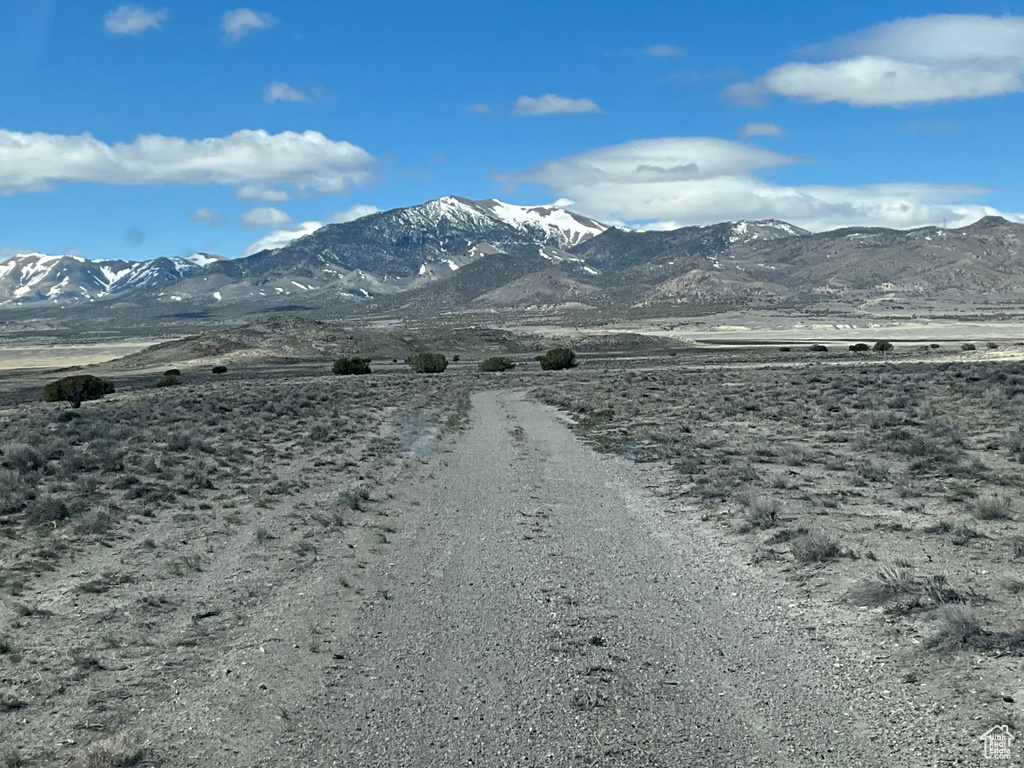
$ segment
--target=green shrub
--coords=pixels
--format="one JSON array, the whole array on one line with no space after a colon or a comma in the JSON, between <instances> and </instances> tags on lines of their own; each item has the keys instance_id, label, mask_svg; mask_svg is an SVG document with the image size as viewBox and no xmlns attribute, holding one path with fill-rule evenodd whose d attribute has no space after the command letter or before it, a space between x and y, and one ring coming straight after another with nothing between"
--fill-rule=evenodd
<instances>
[{"instance_id":1,"label":"green shrub","mask_svg":"<svg viewBox=\"0 0 1024 768\"><path fill-rule=\"evenodd\" d=\"M164 376L172 377L171 376L177 377L181 375L181 371L178 369L169 369L164 372Z\"/></svg>"},{"instance_id":2,"label":"green shrub","mask_svg":"<svg viewBox=\"0 0 1024 768\"><path fill-rule=\"evenodd\" d=\"M447 359L444 354L436 353L419 352L411 355L406 359L406 363L415 371L419 373L440 373L446 370L448 363Z\"/></svg>"},{"instance_id":3,"label":"green shrub","mask_svg":"<svg viewBox=\"0 0 1024 768\"><path fill-rule=\"evenodd\" d=\"M508 358L504 357L492 357L480 362L479 369L482 372L499 372L514 369L516 364Z\"/></svg>"},{"instance_id":4,"label":"green shrub","mask_svg":"<svg viewBox=\"0 0 1024 768\"><path fill-rule=\"evenodd\" d=\"M976 346L972 343L966 343L966 342L961 345L961 351L972 351L976 349Z\"/></svg>"},{"instance_id":5,"label":"green shrub","mask_svg":"<svg viewBox=\"0 0 1024 768\"><path fill-rule=\"evenodd\" d=\"M857 343L849 346L849 350L858 353L862 352L866 352L869 350L869 346L864 343Z\"/></svg>"},{"instance_id":6,"label":"green shrub","mask_svg":"<svg viewBox=\"0 0 1024 768\"><path fill-rule=\"evenodd\" d=\"M893 346L891 342L880 340L875 343L873 348L875 352L882 353L888 352L892 350Z\"/></svg>"},{"instance_id":7,"label":"green shrub","mask_svg":"<svg viewBox=\"0 0 1024 768\"><path fill-rule=\"evenodd\" d=\"M44 398L46 402L68 401L74 409L79 407L84 400L94 400L115 392L115 388L112 382L92 375L77 375L65 377L44 386Z\"/></svg>"},{"instance_id":8,"label":"green shrub","mask_svg":"<svg viewBox=\"0 0 1024 768\"><path fill-rule=\"evenodd\" d=\"M827 352L828 350L827 346L820 344L812 344L810 347L810 351L815 352Z\"/></svg>"},{"instance_id":9,"label":"green shrub","mask_svg":"<svg viewBox=\"0 0 1024 768\"><path fill-rule=\"evenodd\" d=\"M371 373L370 363L372 359L368 358L353 357L351 358L345 357L341 357L334 362L332 369L332 373L336 375L365 375Z\"/></svg>"},{"instance_id":10,"label":"green shrub","mask_svg":"<svg viewBox=\"0 0 1024 768\"><path fill-rule=\"evenodd\" d=\"M222 374L227 372L227 367L223 365L218 365L212 367L212 373L217 374Z\"/></svg>"},{"instance_id":11,"label":"green shrub","mask_svg":"<svg viewBox=\"0 0 1024 768\"><path fill-rule=\"evenodd\" d=\"M575 353L571 350L566 348L556 347L549 350L542 355L536 358L540 363L542 370L561 370L575 367L577 365Z\"/></svg>"}]
</instances>

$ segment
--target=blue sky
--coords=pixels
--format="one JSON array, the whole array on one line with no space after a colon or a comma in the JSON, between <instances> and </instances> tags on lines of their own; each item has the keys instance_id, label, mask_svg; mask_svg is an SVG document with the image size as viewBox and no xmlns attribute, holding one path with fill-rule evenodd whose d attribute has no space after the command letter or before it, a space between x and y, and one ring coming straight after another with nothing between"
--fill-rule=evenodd
<instances>
[{"instance_id":1,"label":"blue sky","mask_svg":"<svg viewBox=\"0 0 1024 768\"><path fill-rule=\"evenodd\" d=\"M247 6L209 2L95 2L91 0L1 0L0 5L0 258L18 252L74 253L90 258L142 259L203 251L238 257L261 244L280 244L319 225L450 194L528 204L556 202L605 221L655 228L747 218L779 218L816 230L859 224L901 227L965 223L994 212L1024 222L1024 190L1020 145L1024 67L1024 1L830 4L801 2L648 3L631 6L601 2L263 2Z\"/></svg>"}]
</instances>

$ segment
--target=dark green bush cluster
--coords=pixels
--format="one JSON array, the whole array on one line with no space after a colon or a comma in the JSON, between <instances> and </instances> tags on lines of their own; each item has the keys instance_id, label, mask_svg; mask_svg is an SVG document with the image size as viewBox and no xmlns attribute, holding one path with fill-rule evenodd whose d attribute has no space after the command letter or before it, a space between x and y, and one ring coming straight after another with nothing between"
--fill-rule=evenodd
<instances>
[{"instance_id":1,"label":"dark green bush cluster","mask_svg":"<svg viewBox=\"0 0 1024 768\"><path fill-rule=\"evenodd\" d=\"M217 374L222 374L227 372L227 367L223 365L212 366L212 373Z\"/></svg>"},{"instance_id":2,"label":"dark green bush cluster","mask_svg":"<svg viewBox=\"0 0 1024 768\"><path fill-rule=\"evenodd\" d=\"M368 358L352 357L341 357L334 362L332 369L332 373L336 375L365 375L371 373L370 363L372 359Z\"/></svg>"},{"instance_id":3,"label":"dark green bush cluster","mask_svg":"<svg viewBox=\"0 0 1024 768\"><path fill-rule=\"evenodd\" d=\"M115 388L112 382L92 375L77 375L65 377L44 386L44 398L46 402L53 402L68 401L74 409L79 407L83 401L98 399L115 392Z\"/></svg>"},{"instance_id":4,"label":"dark green bush cluster","mask_svg":"<svg viewBox=\"0 0 1024 768\"><path fill-rule=\"evenodd\" d=\"M576 367L577 363L575 354L572 350L559 347L550 349L542 355L537 357L543 370L561 370Z\"/></svg>"},{"instance_id":5,"label":"dark green bush cluster","mask_svg":"<svg viewBox=\"0 0 1024 768\"><path fill-rule=\"evenodd\" d=\"M810 347L810 351L815 352L827 352L828 350L827 346L820 344L812 344Z\"/></svg>"},{"instance_id":6,"label":"dark green bush cluster","mask_svg":"<svg viewBox=\"0 0 1024 768\"><path fill-rule=\"evenodd\" d=\"M448 363L447 359L444 354L436 353L419 352L411 355L406 359L406 363L415 371L419 373L440 373L446 370Z\"/></svg>"},{"instance_id":7,"label":"dark green bush cluster","mask_svg":"<svg viewBox=\"0 0 1024 768\"><path fill-rule=\"evenodd\" d=\"M857 343L849 346L849 350L857 353L866 352L869 350L869 346L865 343Z\"/></svg>"},{"instance_id":8,"label":"dark green bush cluster","mask_svg":"<svg viewBox=\"0 0 1024 768\"><path fill-rule=\"evenodd\" d=\"M479 369L482 372L499 372L514 369L516 364L508 358L504 357L492 357L480 362Z\"/></svg>"},{"instance_id":9,"label":"dark green bush cluster","mask_svg":"<svg viewBox=\"0 0 1024 768\"><path fill-rule=\"evenodd\" d=\"M893 347L892 343L888 341L880 340L875 343L873 348L875 352L883 353L891 351Z\"/></svg>"}]
</instances>

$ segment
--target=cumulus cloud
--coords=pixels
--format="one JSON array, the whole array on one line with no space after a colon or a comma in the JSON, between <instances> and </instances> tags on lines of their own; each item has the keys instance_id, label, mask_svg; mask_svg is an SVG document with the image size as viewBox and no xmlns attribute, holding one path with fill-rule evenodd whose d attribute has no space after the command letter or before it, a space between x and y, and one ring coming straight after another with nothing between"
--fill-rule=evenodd
<instances>
[{"instance_id":1,"label":"cumulus cloud","mask_svg":"<svg viewBox=\"0 0 1024 768\"><path fill-rule=\"evenodd\" d=\"M281 228L292 224L292 218L286 213L277 208L269 207L258 207L245 212L239 217L241 221L246 228L261 228L274 227Z\"/></svg>"},{"instance_id":2,"label":"cumulus cloud","mask_svg":"<svg viewBox=\"0 0 1024 768\"><path fill-rule=\"evenodd\" d=\"M467 107L467 111L472 113L483 114L488 114L492 113L492 109L490 105L483 103L477 103L471 105Z\"/></svg>"},{"instance_id":3,"label":"cumulus cloud","mask_svg":"<svg viewBox=\"0 0 1024 768\"><path fill-rule=\"evenodd\" d=\"M322 227L322 223L317 221L309 221L296 224L290 227L274 231L252 243L244 249L241 255L244 257L252 255L261 251L281 248L302 237L311 234Z\"/></svg>"},{"instance_id":4,"label":"cumulus cloud","mask_svg":"<svg viewBox=\"0 0 1024 768\"><path fill-rule=\"evenodd\" d=\"M257 12L247 8L240 8L223 13L222 21L222 29L228 42L235 42L253 31L268 29L276 25L277 20L269 14Z\"/></svg>"},{"instance_id":5,"label":"cumulus cloud","mask_svg":"<svg viewBox=\"0 0 1024 768\"><path fill-rule=\"evenodd\" d=\"M120 6L106 15L104 22L104 28L107 33L117 35L137 35L149 29L158 29L168 16L166 10L151 11L139 5L129 5Z\"/></svg>"},{"instance_id":6,"label":"cumulus cloud","mask_svg":"<svg viewBox=\"0 0 1024 768\"><path fill-rule=\"evenodd\" d=\"M921 184L892 184L855 187L793 186L772 183L760 178L757 172L803 160L795 157L715 138L664 138L626 143L556 160L525 172L499 176L497 180L513 183L530 182L540 184L557 194L575 201L574 210L600 220L630 223L634 226L662 229L740 219L780 219L816 231L856 225L910 227L936 224L946 218L952 226L966 225L986 215L1002 215L1024 222L1024 214L1002 214L991 207L965 202L985 191L974 187Z\"/></svg>"},{"instance_id":7,"label":"cumulus cloud","mask_svg":"<svg viewBox=\"0 0 1024 768\"><path fill-rule=\"evenodd\" d=\"M229 223L227 219L219 213L207 208L199 208L187 214L187 218L191 221L197 223L204 223L210 226L223 226Z\"/></svg>"},{"instance_id":8,"label":"cumulus cloud","mask_svg":"<svg viewBox=\"0 0 1024 768\"><path fill-rule=\"evenodd\" d=\"M770 123L747 123L737 131L738 138L746 138L756 136L766 136L779 137L784 135L785 131L780 126Z\"/></svg>"},{"instance_id":9,"label":"cumulus cloud","mask_svg":"<svg viewBox=\"0 0 1024 768\"><path fill-rule=\"evenodd\" d=\"M271 133L261 130L242 130L226 137L193 140L159 135L138 136L133 143L106 144L87 133L75 136L0 131L0 195L47 189L62 183L87 182L122 185L214 184L264 187L283 184L327 194L337 194L371 180L374 158L358 146L342 141L332 141L317 131Z\"/></svg>"},{"instance_id":10,"label":"cumulus cloud","mask_svg":"<svg viewBox=\"0 0 1024 768\"><path fill-rule=\"evenodd\" d=\"M235 191L235 196L239 199L245 201L278 202L288 201L290 197L287 191L255 184L248 184L241 187Z\"/></svg>"},{"instance_id":11,"label":"cumulus cloud","mask_svg":"<svg viewBox=\"0 0 1024 768\"><path fill-rule=\"evenodd\" d=\"M336 212L329 215L327 219L329 223L346 223L378 212L381 210L375 206L369 205L355 205L343 211Z\"/></svg>"},{"instance_id":12,"label":"cumulus cloud","mask_svg":"<svg viewBox=\"0 0 1024 768\"><path fill-rule=\"evenodd\" d=\"M263 100L268 103L274 103L280 101L299 103L307 102L309 99L307 95L288 84L283 82L271 81L264 90Z\"/></svg>"},{"instance_id":13,"label":"cumulus cloud","mask_svg":"<svg viewBox=\"0 0 1024 768\"><path fill-rule=\"evenodd\" d=\"M680 47L664 44L655 44L648 47L646 50L647 55L654 57L682 57L686 52Z\"/></svg>"},{"instance_id":14,"label":"cumulus cloud","mask_svg":"<svg viewBox=\"0 0 1024 768\"><path fill-rule=\"evenodd\" d=\"M530 116L556 114L575 114L601 112L601 108L589 98L572 99L550 94L546 94L538 97L520 96L516 101L513 111L513 115Z\"/></svg>"},{"instance_id":15,"label":"cumulus cloud","mask_svg":"<svg viewBox=\"0 0 1024 768\"><path fill-rule=\"evenodd\" d=\"M949 14L906 19L880 24L856 34L803 50L806 56L831 59L823 61L791 61L774 68L752 82L735 84L726 89L726 96L740 103L755 105L768 93L815 103L841 102L857 106L898 106L999 96L1024 90L1024 16L953 15Z\"/></svg>"}]
</instances>

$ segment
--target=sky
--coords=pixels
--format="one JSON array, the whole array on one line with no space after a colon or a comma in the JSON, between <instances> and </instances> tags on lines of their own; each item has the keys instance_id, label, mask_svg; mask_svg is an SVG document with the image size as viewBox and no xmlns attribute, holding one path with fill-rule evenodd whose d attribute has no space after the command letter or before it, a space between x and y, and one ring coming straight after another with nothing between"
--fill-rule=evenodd
<instances>
[{"instance_id":1,"label":"sky","mask_svg":"<svg viewBox=\"0 0 1024 768\"><path fill-rule=\"evenodd\" d=\"M655 230L744 219L779 218L817 232L845 226L963 226L989 214L1023 222L1024 2L756 2L682 3L538 2L256 1L250 6L181 0L124 4L86 0L0 0L0 259L26 251L131 261L204 252L235 258L287 242L322 225L449 195L499 199L522 205L558 204L608 223Z\"/></svg>"}]
</instances>

